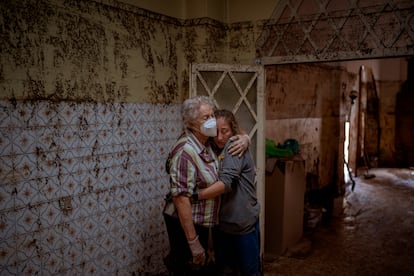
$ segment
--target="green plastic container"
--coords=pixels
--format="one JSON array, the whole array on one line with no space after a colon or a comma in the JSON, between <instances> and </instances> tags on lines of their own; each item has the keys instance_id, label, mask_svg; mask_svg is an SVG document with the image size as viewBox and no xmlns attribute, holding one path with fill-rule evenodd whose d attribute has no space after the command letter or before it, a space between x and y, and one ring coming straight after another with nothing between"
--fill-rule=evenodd
<instances>
[{"instance_id":1,"label":"green plastic container","mask_svg":"<svg viewBox=\"0 0 414 276\"><path fill-rule=\"evenodd\" d=\"M280 157L284 158L289 157L293 155L293 153L291 149L282 147L277 145L276 144L273 140L266 138L265 145L266 158L267 157Z\"/></svg>"},{"instance_id":2,"label":"green plastic container","mask_svg":"<svg viewBox=\"0 0 414 276\"><path fill-rule=\"evenodd\" d=\"M293 139L290 138L290 139L285 140L284 144L283 142L283 147L287 149L290 149L294 154L298 154L300 150L299 142L297 140Z\"/></svg>"}]
</instances>

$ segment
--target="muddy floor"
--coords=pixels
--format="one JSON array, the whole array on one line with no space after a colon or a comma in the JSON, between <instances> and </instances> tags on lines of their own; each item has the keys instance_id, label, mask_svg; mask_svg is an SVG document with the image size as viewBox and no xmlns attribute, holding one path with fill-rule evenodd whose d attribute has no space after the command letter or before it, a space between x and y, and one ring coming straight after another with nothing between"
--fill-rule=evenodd
<instances>
[{"instance_id":1,"label":"muddy floor","mask_svg":"<svg viewBox=\"0 0 414 276\"><path fill-rule=\"evenodd\" d=\"M366 178L363 171L355 180L354 192L349 185L344 196L335 200L333 215L327 222L318 223L314 228L305 230L301 241L281 256L270 259L265 258L264 267L264 275L387 275L414 275L414 169L376 169L367 172L374 178Z\"/></svg>"}]
</instances>

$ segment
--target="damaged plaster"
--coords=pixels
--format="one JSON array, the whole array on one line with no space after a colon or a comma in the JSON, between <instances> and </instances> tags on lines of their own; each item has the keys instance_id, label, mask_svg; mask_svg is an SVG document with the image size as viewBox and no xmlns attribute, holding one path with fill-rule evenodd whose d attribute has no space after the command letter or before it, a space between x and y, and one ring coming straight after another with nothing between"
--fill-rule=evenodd
<instances>
[{"instance_id":1,"label":"damaged plaster","mask_svg":"<svg viewBox=\"0 0 414 276\"><path fill-rule=\"evenodd\" d=\"M188 65L193 62L216 63L226 61L228 27L221 23L207 18L187 20L180 20L157 14L131 6L118 4L114 2L100 4L94 1L32 0L2 2L0 23L3 28L1 57L0 84L3 91L1 99L66 101L121 102L143 102L167 104L179 102L188 95ZM236 42L236 36L232 39L231 46L233 53L251 47L253 37L246 39L252 27L243 28L235 26L236 34L244 33L239 40L242 44Z\"/></svg>"}]
</instances>

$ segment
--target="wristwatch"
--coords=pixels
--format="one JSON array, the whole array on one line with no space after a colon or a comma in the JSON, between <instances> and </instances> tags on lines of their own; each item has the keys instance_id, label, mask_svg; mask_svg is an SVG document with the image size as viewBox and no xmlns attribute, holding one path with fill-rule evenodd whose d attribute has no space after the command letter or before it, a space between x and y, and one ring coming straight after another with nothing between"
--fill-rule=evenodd
<instances>
[{"instance_id":1,"label":"wristwatch","mask_svg":"<svg viewBox=\"0 0 414 276\"><path fill-rule=\"evenodd\" d=\"M199 199L199 195L198 191L194 191L191 197L193 200L198 201Z\"/></svg>"}]
</instances>

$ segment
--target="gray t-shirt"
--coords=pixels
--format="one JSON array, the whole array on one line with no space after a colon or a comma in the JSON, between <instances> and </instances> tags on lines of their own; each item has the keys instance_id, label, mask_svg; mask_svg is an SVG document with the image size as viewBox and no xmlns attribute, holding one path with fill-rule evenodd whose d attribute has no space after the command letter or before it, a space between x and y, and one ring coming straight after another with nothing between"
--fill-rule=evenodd
<instances>
[{"instance_id":1,"label":"gray t-shirt","mask_svg":"<svg viewBox=\"0 0 414 276\"><path fill-rule=\"evenodd\" d=\"M234 156L227 152L231 141L229 141L219 156L220 163L219 168L219 179L225 183L225 192L221 197L221 201L219 217L219 228L226 233L235 234L246 234L252 232L258 220L260 211L260 206L257 199L255 181L256 172L253 159L249 150L244 153L242 157Z\"/></svg>"}]
</instances>

